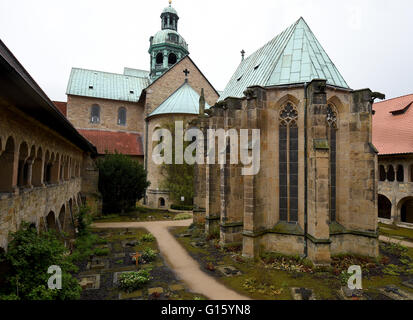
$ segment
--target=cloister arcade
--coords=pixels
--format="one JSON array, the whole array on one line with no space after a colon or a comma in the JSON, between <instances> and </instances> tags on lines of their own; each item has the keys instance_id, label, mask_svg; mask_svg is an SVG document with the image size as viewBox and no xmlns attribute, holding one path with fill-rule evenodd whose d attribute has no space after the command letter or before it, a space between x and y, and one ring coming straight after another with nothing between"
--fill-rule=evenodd
<instances>
[{"instance_id":1,"label":"cloister arcade","mask_svg":"<svg viewBox=\"0 0 413 320\"><path fill-rule=\"evenodd\" d=\"M413 160L404 158L399 161L394 160L391 162L380 161L379 166L378 215L379 219L384 222L392 222L406 224L413 224Z\"/></svg>"}]
</instances>

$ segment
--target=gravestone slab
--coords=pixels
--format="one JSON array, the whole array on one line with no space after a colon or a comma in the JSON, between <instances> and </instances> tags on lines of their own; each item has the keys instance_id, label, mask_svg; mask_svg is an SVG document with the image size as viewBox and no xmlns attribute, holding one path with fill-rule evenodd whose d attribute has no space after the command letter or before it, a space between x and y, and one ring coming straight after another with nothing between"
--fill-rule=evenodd
<instances>
[{"instance_id":1,"label":"gravestone slab","mask_svg":"<svg viewBox=\"0 0 413 320\"><path fill-rule=\"evenodd\" d=\"M196 248L206 248L207 246L207 244L206 243L201 241L197 242L193 241L195 242L191 242L191 245Z\"/></svg>"},{"instance_id":2,"label":"gravestone slab","mask_svg":"<svg viewBox=\"0 0 413 320\"><path fill-rule=\"evenodd\" d=\"M124 240L126 241L122 241L122 246L123 248L130 247L134 247L140 244L138 240Z\"/></svg>"},{"instance_id":3,"label":"gravestone slab","mask_svg":"<svg viewBox=\"0 0 413 320\"><path fill-rule=\"evenodd\" d=\"M184 285L180 284L173 284L169 286L169 289L172 291L184 291L185 289Z\"/></svg>"},{"instance_id":4,"label":"gravestone slab","mask_svg":"<svg viewBox=\"0 0 413 320\"><path fill-rule=\"evenodd\" d=\"M294 300L316 300L315 297L314 293L312 289L304 288L300 288L292 287L291 289L290 287L291 294Z\"/></svg>"},{"instance_id":5,"label":"gravestone slab","mask_svg":"<svg viewBox=\"0 0 413 320\"><path fill-rule=\"evenodd\" d=\"M143 294L141 290L140 290L129 293L125 293L123 292L119 293L119 300L133 299L140 298L144 295Z\"/></svg>"},{"instance_id":6,"label":"gravestone slab","mask_svg":"<svg viewBox=\"0 0 413 320\"><path fill-rule=\"evenodd\" d=\"M119 258L117 259L121 258L124 258L125 257L125 253L117 253L112 256L115 258Z\"/></svg>"},{"instance_id":7,"label":"gravestone slab","mask_svg":"<svg viewBox=\"0 0 413 320\"><path fill-rule=\"evenodd\" d=\"M241 275L241 272L234 267L232 266L219 266L216 268L218 272L222 275L226 277L231 277Z\"/></svg>"},{"instance_id":8,"label":"gravestone slab","mask_svg":"<svg viewBox=\"0 0 413 320\"><path fill-rule=\"evenodd\" d=\"M356 298L357 298L361 299L363 296L363 290L353 289L355 290L350 289L346 286L342 286L341 289L341 296L346 300L353 300Z\"/></svg>"},{"instance_id":9,"label":"gravestone slab","mask_svg":"<svg viewBox=\"0 0 413 320\"><path fill-rule=\"evenodd\" d=\"M402 284L405 286L413 289L413 278L412 278L408 280L403 282Z\"/></svg>"},{"instance_id":10,"label":"gravestone slab","mask_svg":"<svg viewBox=\"0 0 413 320\"><path fill-rule=\"evenodd\" d=\"M155 293L162 294L164 291L162 287L157 287L155 288L149 288L148 290L148 294L151 295Z\"/></svg>"},{"instance_id":11,"label":"gravestone slab","mask_svg":"<svg viewBox=\"0 0 413 320\"><path fill-rule=\"evenodd\" d=\"M95 257L90 261L88 263L86 268L87 270L91 270L108 269L109 267L109 262L110 261Z\"/></svg>"},{"instance_id":12,"label":"gravestone slab","mask_svg":"<svg viewBox=\"0 0 413 320\"><path fill-rule=\"evenodd\" d=\"M96 290L100 288L100 274L96 274L94 275L90 275L81 277L79 283L81 285L82 289L89 290Z\"/></svg>"},{"instance_id":13,"label":"gravestone slab","mask_svg":"<svg viewBox=\"0 0 413 320\"><path fill-rule=\"evenodd\" d=\"M386 296L394 300L413 300L413 294L405 291L394 285L388 285L388 286L381 288L378 290Z\"/></svg>"}]
</instances>

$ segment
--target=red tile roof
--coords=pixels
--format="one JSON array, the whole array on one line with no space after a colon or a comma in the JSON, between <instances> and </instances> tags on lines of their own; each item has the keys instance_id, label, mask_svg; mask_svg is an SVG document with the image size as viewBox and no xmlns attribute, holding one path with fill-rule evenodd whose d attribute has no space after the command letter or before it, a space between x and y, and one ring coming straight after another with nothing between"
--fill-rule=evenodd
<instances>
[{"instance_id":1,"label":"red tile roof","mask_svg":"<svg viewBox=\"0 0 413 320\"><path fill-rule=\"evenodd\" d=\"M78 131L87 139L97 147L98 154L105 154L107 150L107 152L112 154L116 151L125 155L140 156L144 155L143 149L142 138L140 134L136 133L117 132L96 130L83 130L79 129Z\"/></svg>"},{"instance_id":2,"label":"red tile roof","mask_svg":"<svg viewBox=\"0 0 413 320\"><path fill-rule=\"evenodd\" d=\"M53 102L60 112L67 117L67 104L68 103L64 102L53 101Z\"/></svg>"},{"instance_id":3,"label":"red tile roof","mask_svg":"<svg viewBox=\"0 0 413 320\"><path fill-rule=\"evenodd\" d=\"M372 106L375 113L373 116L373 143L378 150L380 155L400 154L413 153L413 94L376 103Z\"/></svg>"}]
</instances>

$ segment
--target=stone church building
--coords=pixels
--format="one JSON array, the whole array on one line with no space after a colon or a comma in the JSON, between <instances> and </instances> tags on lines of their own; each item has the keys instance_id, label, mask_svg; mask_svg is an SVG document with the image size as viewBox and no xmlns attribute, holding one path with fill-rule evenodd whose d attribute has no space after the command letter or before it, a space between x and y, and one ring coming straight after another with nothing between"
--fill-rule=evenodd
<instances>
[{"instance_id":1,"label":"stone church building","mask_svg":"<svg viewBox=\"0 0 413 320\"><path fill-rule=\"evenodd\" d=\"M332 255L347 253L378 257L377 192L378 185L377 152L372 143L372 104L377 94L368 89L354 90L349 87L304 20L300 18L297 22L241 62L219 99L206 115L200 115L196 122L201 129L260 129L260 170L257 175L241 176L242 164L200 165L196 171L195 219L200 221L205 214L206 232L215 232L219 228L221 245L242 245L244 256L254 257L262 250L290 254L305 255L317 264L329 263ZM232 143L229 139L228 144L227 153L231 151Z\"/></svg>"},{"instance_id":2,"label":"stone church building","mask_svg":"<svg viewBox=\"0 0 413 320\"><path fill-rule=\"evenodd\" d=\"M145 204L157 208L168 208L171 204L168 191L161 187L165 178L160 167L152 162L152 133L167 123L171 123L177 120L184 120L186 124L198 115L198 101L203 90L207 104L212 105L218 100L219 94L190 57L187 43L178 32L178 12L170 5L161 12L161 30L151 37L149 49L150 61L150 72L125 67L123 74L112 73L75 68L72 69L67 88L67 103L61 103L64 114L80 133L97 147L98 154L102 156L107 152L112 153L117 152L131 156L144 165L148 173L148 180L152 183L146 193Z\"/></svg>"},{"instance_id":3,"label":"stone church building","mask_svg":"<svg viewBox=\"0 0 413 320\"><path fill-rule=\"evenodd\" d=\"M319 265L329 263L332 255L349 253L377 257L379 252L377 210L383 219L411 222L412 201L409 182L413 172L410 155L413 149L389 150L389 142L381 144L386 133L372 134L373 125L384 126L390 117L396 125L408 126L410 120L405 119L413 101L402 97L400 102L384 102L373 105L374 100L384 96L368 89L354 90L349 87L304 20L300 19L251 55L242 60L223 92L219 94L189 55L189 45L178 32L179 13L170 5L161 12L161 29L149 41L150 71L127 68L121 74L73 68L68 82L66 102L51 102L2 42L0 43L0 247L6 248L8 232L16 230L24 219L42 229L70 230L73 225L73 209L86 201L99 211L97 184L98 174L93 160L108 153L119 152L130 156L145 165L150 183L144 202L151 207L168 208L172 203L169 192L162 187L164 178L160 167L152 161L153 133L167 123L183 120L186 127L195 125L205 133L209 129L260 129L260 171L255 175L242 175L243 164L200 164L195 167L194 221L205 223L206 233L219 232L222 246L241 245L245 256L254 257L262 250L306 256ZM229 139L226 158L230 158L232 143ZM200 115L201 105L205 102L206 113Z\"/></svg>"}]
</instances>

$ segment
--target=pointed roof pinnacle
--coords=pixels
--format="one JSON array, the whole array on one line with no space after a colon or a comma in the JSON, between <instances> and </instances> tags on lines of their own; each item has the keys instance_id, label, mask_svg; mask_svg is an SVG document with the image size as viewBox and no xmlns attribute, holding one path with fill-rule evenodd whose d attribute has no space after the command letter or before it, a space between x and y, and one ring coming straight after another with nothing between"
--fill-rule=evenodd
<instances>
[{"instance_id":1,"label":"pointed roof pinnacle","mask_svg":"<svg viewBox=\"0 0 413 320\"><path fill-rule=\"evenodd\" d=\"M247 87L256 85L261 86L269 86L310 82L313 79L326 79L328 84L339 87L346 88L350 88L318 41L306 22L302 16L296 22L255 52L242 60L238 68L227 85L219 100L223 100L227 97L242 97L244 92Z\"/></svg>"}]
</instances>

